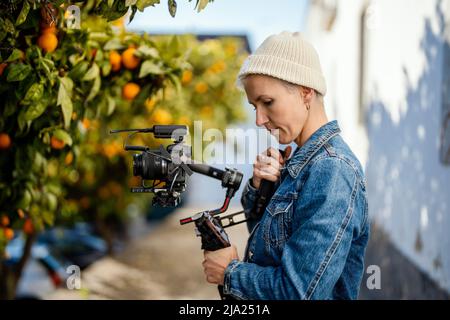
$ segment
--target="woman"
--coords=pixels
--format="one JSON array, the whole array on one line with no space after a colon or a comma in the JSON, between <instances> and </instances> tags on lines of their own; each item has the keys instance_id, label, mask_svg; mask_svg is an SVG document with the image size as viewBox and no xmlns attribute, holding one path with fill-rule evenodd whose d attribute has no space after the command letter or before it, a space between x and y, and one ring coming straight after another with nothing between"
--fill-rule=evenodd
<instances>
[{"instance_id":1,"label":"woman","mask_svg":"<svg viewBox=\"0 0 450 320\"><path fill-rule=\"evenodd\" d=\"M340 130L337 121L328 122L323 103L323 97L326 93L326 86L316 50L298 33L283 32L267 38L254 54L248 57L241 69L238 82L245 90L249 101L255 108L257 126L263 126L273 134L277 133L280 144L289 144L294 141L298 146L292 156L288 159L291 149L287 146L284 158L273 148L258 156L254 165L253 176L246 184L241 200L247 217L253 208L260 183L264 179L275 182L277 188L264 213L258 220L248 224L250 234L243 262L239 259L235 246L212 252L205 251L204 270L208 282L224 285L224 293L238 299L356 299L364 270L364 254L369 235L368 208L363 170L358 160L339 134Z\"/></svg>"}]
</instances>

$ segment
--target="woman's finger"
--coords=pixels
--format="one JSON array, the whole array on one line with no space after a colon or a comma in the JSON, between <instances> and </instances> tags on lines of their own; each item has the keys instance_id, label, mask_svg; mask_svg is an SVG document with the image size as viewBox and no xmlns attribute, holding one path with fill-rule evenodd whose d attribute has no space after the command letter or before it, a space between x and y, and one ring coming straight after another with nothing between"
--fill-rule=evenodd
<instances>
[{"instance_id":1,"label":"woman's finger","mask_svg":"<svg viewBox=\"0 0 450 320\"><path fill-rule=\"evenodd\" d=\"M275 173L265 171L255 168L254 172L254 176L255 176L258 178L262 179L276 182L278 180L279 176Z\"/></svg>"},{"instance_id":2,"label":"woman's finger","mask_svg":"<svg viewBox=\"0 0 450 320\"><path fill-rule=\"evenodd\" d=\"M280 163L276 160L270 157L263 155L258 155L257 158L256 167L261 168L265 167L266 166L271 166L278 170L280 169Z\"/></svg>"}]
</instances>

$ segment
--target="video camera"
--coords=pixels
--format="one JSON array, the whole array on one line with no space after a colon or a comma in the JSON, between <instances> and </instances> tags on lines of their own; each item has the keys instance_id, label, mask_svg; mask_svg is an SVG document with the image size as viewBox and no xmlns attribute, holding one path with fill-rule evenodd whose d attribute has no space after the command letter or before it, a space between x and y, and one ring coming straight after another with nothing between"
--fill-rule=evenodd
<instances>
[{"instance_id":1,"label":"video camera","mask_svg":"<svg viewBox=\"0 0 450 320\"><path fill-rule=\"evenodd\" d=\"M191 158L192 151L190 146L184 144L184 138L187 134L187 127L183 125L154 125L152 128L111 130L110 133L131 132L124 144L124 150L129 151L142 151L133 155L133 175L138 176L142 178L142 186L138 187L132 187L130 192L137 193L154 193L152 205L169 206L178 206L181 194L186 190L186 184L187 178L194 172L200 173L222 181L222 187L227 188L227 197L231 198L239 188L243 175L235 169L226 168L225 171L200 163L195 163ZM151 149L146 146L127 145L127 140L137 133L153 133L154 138L171 139L175 142L165 148L161 144L158 149ZM150 186L145 185L145 180L153 180L153 184Z\"/></svg>"},{"instance_id":2,"label":"video camera","mask_svg":"<svg viewBox=\"0 0 450 320\"><path fill-rule=\"evenodd\" d=\"M132 132L127 139L138 133L153 133L155 138L169 139L173 139L174 143L170 145L165 149L161 144L158 149L151 149L146 146L127 145L126 140L124 144L124 150L129 151L142 151L133 155L133 175L142 178L142 186L138 187L132 187L130 192L137 193L154 193L152 204L156 204L165 207L178 205L181 194L185 191L187 176L192 175L192 171L182 159L190 159L191 153L191 148L183 144L184 137L187 133L187 127L182 125L156 125L151 128L135 129L127 129L111 130L110 133L128 132ZM150 186L145 185L145 180L153 180L153 184Z\"/></svg>"},{"instance_id":3,"label":"video camera","mask_svg":"<svg viewBox=\"0 0 450 320\"><path fill-rule=\"evenodd\" d=\"M155 125L151 128L110 130L110 133L133 132L126 138L128 139L136 133L152 133L157 138L171 139L175 142L165 149L161 144L157 150L144 146L127 145L126 139L123 147L127 151L138 151L142 152L133 155L133 175L142 177L142 187L131 187L131 192L140 193L155 193L151 205L170 206L177 206L182 192L186 191L186 179L195 172L220 180L222 187L227 189L224 203L220 208L204 211L180 220L180 224L194 223L197 236L201 236L202 249L212 251L231 246L227 233L223 229L247 221L245 220L235 221L235 216L242 215L244 211L235 212L225 216L221 216L228 208L231 199L239 188L244 175L236 169L228 168L222 170L202 163L193 163L191 156L191 147L183 144L184 137L187 133L187 127L182 125ZM219 285L219 291L222 299L231 299L223 293L223 287ZM153 186L145 186L145 180L153 180Z\"/></svg>"}]
</instances>

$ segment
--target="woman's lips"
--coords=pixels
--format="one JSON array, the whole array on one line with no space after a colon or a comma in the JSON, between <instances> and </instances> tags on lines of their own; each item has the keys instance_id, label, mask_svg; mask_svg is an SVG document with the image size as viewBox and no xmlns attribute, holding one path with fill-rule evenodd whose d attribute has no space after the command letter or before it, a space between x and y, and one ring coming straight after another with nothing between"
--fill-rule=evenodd
<instances>
[{"instance_id":1,"label":"woman's lips","mask_svg":"<svg viewBox=\"0 0 450 320\"><path fill-rule=\"evenodd\" d=\"M273 133L279 130L278 128L267 128L267 130L271 133Z\"/></svg>"}]
</instances>

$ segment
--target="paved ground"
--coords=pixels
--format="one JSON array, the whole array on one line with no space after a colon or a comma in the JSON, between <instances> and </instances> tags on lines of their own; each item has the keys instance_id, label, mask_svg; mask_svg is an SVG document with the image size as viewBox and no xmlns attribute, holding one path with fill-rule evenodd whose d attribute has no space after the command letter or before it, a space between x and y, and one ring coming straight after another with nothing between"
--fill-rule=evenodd
<instances>
[{"instance_id":1,"label":"paved ground","mask_svg":"<svg viewBox=\"0 0 450 320\"><path fill-rule=\"evenodd\" d=\"M193 225L180 226L179 220L200 210L183 208L177 211L153 228L146 234L134 240L120 253L112 257L108 257L100 260L82 272L82 290L61 289L46 298L51 299L208 299L219 299L217 287L206 282L201 264L203 260L203 253L200 249L200 238L196 237ZM231 241L238 246L239 255L242 259L248 233L245 224L241 224L227 229ZM239 208L232 208L226 211L230 213L240 210Z\"/></svg>"},{"instance_id":2,"label":"paved ground","mask_svg":"<svg viewBox=\"0 0 450 320\"><path fill-rule=\"evenodd\" d=\"M184 208L177 211L157 225L153 225L150 229L144 227L144 222L135 222L135 237L120 254L100 260L82 272L82 290L61 289L46 298L51 299L207 299L219 299L216 286L209 284L205 281L201 263L204 255L200 249L200 238L195 236L193 225L180 226L178 220L201 210ZM381 267L381 290L367 290L366 283L369 274L365 273L361 286L360 299L449 299L448 295L439 288L396 250L390 243L388 237L374 225L366 254L366 267L373 264ZM226 230L232 240L237 246L242 259L248 233L245 223ZM229 209L230 213L240 210L239 208Z\"/></svg>"}]
</instances>

